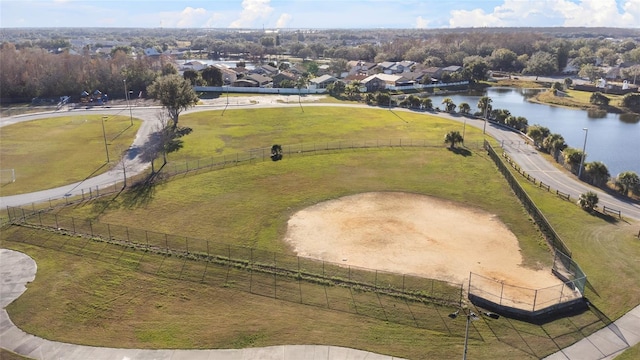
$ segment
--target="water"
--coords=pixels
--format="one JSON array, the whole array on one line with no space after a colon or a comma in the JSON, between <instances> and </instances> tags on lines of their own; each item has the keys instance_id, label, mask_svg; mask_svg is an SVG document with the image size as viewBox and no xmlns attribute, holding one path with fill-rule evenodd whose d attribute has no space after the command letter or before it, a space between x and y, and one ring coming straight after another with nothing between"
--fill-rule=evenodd
<instances>
[{"instance_id":1,"label":"water","mask_svg":"<svg viewBox=\"0 0 640 360\"><path fill-rule=\"evenodd\" d=\"M512 115L526 117L530 126L537 124L549 128L551 132L561 134L564 138L568 146L582 150L586 136L586 162L601 161L606 165L612 177L624 171L633 171L640 175L640 120L627 120L625 116L610 113L595 115L583 110L565 108L533 103L525 100L538 90L503 88L489 88L485 94L491 98L493 109L508 109ZM482 95L475 96L463 94L431 97L434 106L442 107L441 102L446 97L451 98L456 105L466 101L471 107L473 112L478 111L477 104Z\"/></svg>"}]
</instances>

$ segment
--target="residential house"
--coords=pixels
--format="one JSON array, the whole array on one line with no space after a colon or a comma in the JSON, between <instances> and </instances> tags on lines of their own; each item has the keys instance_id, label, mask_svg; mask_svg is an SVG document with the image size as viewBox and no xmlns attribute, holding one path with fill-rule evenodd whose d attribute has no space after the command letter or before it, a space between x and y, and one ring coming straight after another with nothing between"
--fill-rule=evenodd
<instances>
[{"instance_id":1,"label":"residential house","mask_svg":"<svg viewBox=\"0 0 640 360\"><path fill-rule=\"evenodd\" d=\"M427 68L423 70L426 76L430 77L432 83L437 82L442 74L442 68L438 67L427 67Z\"/></svg>"},{"instance_id":2,"label":"residential house","mask_svg":"<svg viewBox=\"0 0 640 360\"><path fill-rule=\"evenodd\" d=\"M280 84L284 81L289 81L295 84L298 78L299 77L290 72L286 71L283 71L273 76L273 87L276 88L281 88Z\"/></svg>"},{"instance_id":3,"label":"residential house","mask_svg":"<svg viewBox=\"0 0 640 360\"><path fill-rule=\"evenodd\" d=\"M184 63L180 66L180 71L189 70L200 71L208 67L207 66L206 64L196 60L193 61L189 61Z\"/></svg>"},{"instance_id":4,"label":"residential house","mask_svg":"<svg viewBox=\"0 0 640 360\"><path fill-rule=\"evenodd\" d=\"M255 67L256 68L251 71L251 73L255 73L260 74L266 76L272 76L278 73L278 69L277 68L267 64L268 65L262 65Z\"/></svg>"},{"instance_id":5,"label":"residential house","mask_svg":"<svg viewBox=\"0 0 640 360\"><path fill-rule=\"evenodd\" d=\"M388 74L374 74L376 75L371 75L361 80L361 84L365 87L367 92L373 92L386 89L388 83L380 76Z\"/></svg>"},{"instance_id":6,"label":"residential house","mask_svg":"<svg viewBox=\"0 0 640 360\"><path fill-rule=\"evenodd\" d=\"M461 71L463 69L462 66L452 65L450 66L448 66L441 69L442 73L447 73L449 74Z\"/></svg>"},{"instance_id":7,"label":"residential house","mask_svg":"<svg viewBox=\"0 0 640 360\"><path fill-rule=\"evenodd\" d=\"M162 54L155 49L155 48L150 47L143 50L145 56L151 57L152 56L159 56Z\"/></svg>"},{"instance_id":8,"label":"residential house","mask_svg":"<svg viewBox=\"0 0 640 360\"><path fill-rule=\"evenodd\" d=\"M377 64L372 62L367 62L359 60L357 61L350 61L346 64L349 70L349 75L364 75L368 76L374 74L374 68L376 68Z\"/></svg>"},{"instance_id":9,"label":"residential house","mask_svg":"<svg viewBox=\"0 0 640 360\"><path fill-rule=\"evenodd\" d=\"M258 87L271 87L272 83L272 79L273 78L259 74L252 73L254 74L247 74L244 79L252 80L256 82L258 85Z\"/></svg>"},{"instance_id":10,"label":"residential house","mask_svg":"<svg viewBox=\"0 0 640 360\"><path fill-rule=\"evenodd\" d=\"M323 75L309 80L309 87L313 89L313 88L322 89L326 88L328 85L338 81L338 79L332 76L327 74L328 75Z\"/></svg>"},{"instance_id":11,"label":"residential house","mask_svg":"<svg viewBox=\"0 0 640 360\"><path fill-rule=\"evenodd\" d=\"M379 73L389 74L393 74L394 72L394 68L396 64L396 62L382 62L377 64L376 69Z\"/></svg>"},{"instance_id":12,"label":"residential house","mask_svg":"<svg viewBox=\"0 0 640 360\"><path fill-rule=\"evenodd\" d=\"M238 73L232 69L229 68L223 65L217 64L212 65L212 66L217 68L221 71L222 75L223 83L225 85L229 85L231 84L238 79Z\"/></svg>"}]
</instances>

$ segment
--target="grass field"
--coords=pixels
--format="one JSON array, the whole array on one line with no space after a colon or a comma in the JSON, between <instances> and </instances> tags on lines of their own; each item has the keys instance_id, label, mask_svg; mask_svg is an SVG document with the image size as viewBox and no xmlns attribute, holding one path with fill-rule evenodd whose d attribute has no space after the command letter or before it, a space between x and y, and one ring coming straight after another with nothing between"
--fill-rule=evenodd
<instances>
[{"instance_id":1,"label":"grass field","mask_svg":"<svg viewBox=\"0 0 640 360\"><path fill-rule=\"evenodd\" d=\"M112 245L89 244L79 247L69 237L14 227L0 233L1 246L26 252L38 262L39 273L26 294L8 308L13 320L25 330L48 338L105 346L130 347L220 348L288 344L328 344L345 346L410 358L449 358L461 355L465 324L445 317L449 309L433 309L433 324L423 328L252 295L230 287L211 286L195 281L173 279L139 269L140 263L177 268L188 266L183 260L142 253ZM107 198L58 210L61 214L168 233L231 242L273 251L291 252L280 240L286 221L294 211L327 199L367 191L407 191L438 196L494 212L517 235L528 267L548 265L551 259L547 247L485 152L472 150L466 156L449 151L443 146L428 148L350 150L233 167L222 170L181 175L154 188L152 201L141 203L128 202L125 196ZM423 114L355 109L306 107L303 114L299 108L238 111L195 113L181 117L181 123L195 130L185 140L185 147L172 160L194 159L272 145L356 138L427 138L439 143L448 129L461 130L461 125ZM597 291L589 297L608 318L614 318L638 303L638 248L634 246L630 224L609 222L586 214L574 205L532 188L533 196L567 242ZM536 326L504 318L495 321L484 318L473 323L469 356L478 359L511 358L539 358L572 343L607 323L593 311ZM482 140L481 131L466 127L467 143Z\"/></svg>"},{"instance_id":2,"label":"grass field","mask_svg":"<svg viewBox=\"0 0 640 360\"><path fill-rule=\"evenodd\" d=\"M16 181L12 183L3 183L0 189L0 195L5 196L31 192L73 183L105 172L115 165L122 154L131 144L140 125L140 121L135 121L133 127L129 117L121 116L108 116L104 122L104 134L102 128L102 115L86 115L49 118L44 120L26 122L4 127L0 133L0 161L3 169L15 169ZM107 162L104 138L106 138L110 162Z\"/></svg>"}]
</instances>

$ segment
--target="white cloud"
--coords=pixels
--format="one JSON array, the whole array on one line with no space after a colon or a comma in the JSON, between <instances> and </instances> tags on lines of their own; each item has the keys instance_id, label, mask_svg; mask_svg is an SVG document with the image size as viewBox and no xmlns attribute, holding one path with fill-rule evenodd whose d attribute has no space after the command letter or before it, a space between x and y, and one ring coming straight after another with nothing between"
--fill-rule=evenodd
<instances>
[{"instance_id":1,"label":"white cloud","mask_svg":"<svg viewBox=\"0 0 640 360\"><path fill-rule=\"evenodd\" d=\"M452 10L449 22L450 27L498 27L505 26L504 22L499 17L493 13L486 14L483 9L475 9L470 11L464 10Z\"/></svg>"},{"instance_id":2,"label":"white cloud","mask_svg":"<svg viewBox=\"0 0 640 360\"><path fill-rule=\"evenodd\" d=\"M255 27L254 22L258 19L262 18L266 18L274 10L270 5L270 0L242 0L242 6L243 10L240 14L240 18L232 22L229 27L234 28L240 28Z\"/></svg>"},{"instance_id":3,"label":"white cloud","mask_svg":"<svg viewBox=\"0 0 640 360\"><path fill-rule=\"evenodd\" d=\"M504 0L503 4L495 7L492 11L486 11L479 8L471 10L451 10L449 22L450 27L479 27L540 26L613 27L640 27L640 0L581 0L577 2L573 0ZM622 12L619 11L618 2L621 3Z\"/></svg>"},{"instance_id":4,"label":"white cloud","mask_svg":"<svg viewBox=\"0 0 640 360\"><path fill-rule=\"evenodd\" d=\"M278 19L276 23L276 28L286 28L291 21L292 20L292 16L290 14L284 13L278 18Z\"/></svg>"},{"instance_id":5,"label":"white cloud","mask_svg":"<svg viewBox=\"0 0 640 360\"><path fill-rule=\"evenodd\" d=\"M418 16L416 20L416 28L421 29L428 28L428 27L430 20L428 19L423 18L422 16Z\"/></svg>"},{"instance_id":6,"label":"white cloud","mask_svg":"<svg viewBox=\"0 0 640 360\"><path fill-rule=\"evenodd\" d=\"M209 15L207 10L202 8L198 8L186 7L178 16L176 23L177 27L185 28L190 27L196 27L200 25Z\"/></svg>"}]
</instances>

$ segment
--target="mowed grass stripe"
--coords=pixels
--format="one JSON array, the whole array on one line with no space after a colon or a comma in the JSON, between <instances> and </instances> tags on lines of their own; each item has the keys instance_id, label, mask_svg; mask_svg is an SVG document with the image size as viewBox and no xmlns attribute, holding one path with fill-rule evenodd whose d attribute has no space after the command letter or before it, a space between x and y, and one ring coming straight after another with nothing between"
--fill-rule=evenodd
<instances>
[{"instance_id":1,"label":"mowed grass stripe","mask_svg":"<svg viewBox=\"0 0 640 360\"><path fill-rule=\"evenodd\" d=\"M102 129L103 115L84 115L82 116L65 116L25 122L3 127L0 133L0 161L3 169L15 169L16 182L8 184L4 184L0 188L0 195L4 196L20 194L62 186L104 173L117 164L123 152L127 150L133 141L140 125L140 121L135 121L131 127L131 119L127 116L108 116L104 122L104 134ZM106 163L105 137L109 153L110 163Z\"/></svg>"}]
</instances>

